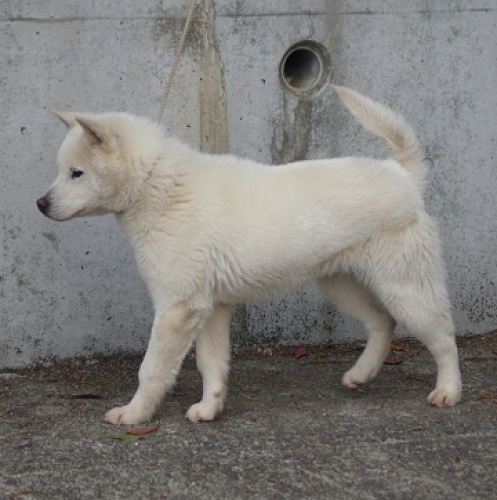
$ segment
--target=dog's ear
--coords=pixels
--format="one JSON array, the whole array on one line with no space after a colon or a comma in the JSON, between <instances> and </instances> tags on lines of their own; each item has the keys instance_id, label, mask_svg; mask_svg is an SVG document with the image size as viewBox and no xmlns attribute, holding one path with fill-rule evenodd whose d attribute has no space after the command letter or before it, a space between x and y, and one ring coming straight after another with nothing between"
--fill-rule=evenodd
<instances>
[{"instance_id":1,"label":"dog's ear","mask_svg":"<svg viewBox=\"0 0 497 500\"><path fill-rule=\"evenodd\" d=\"M76 116L75 119L77 123L81 126L86 136L92 144L97 145L110 146L112 137L107 129L105 123L98 119L79 116Z\"/></svg>"},{"instance_id":2,"label":"dog's ear","mask_svg":"<svg viewBox=\"0 0 497 500\"><path fill-rule=\"evenodd\" d=\"M85 136L89 139L90 143L95 145L110 146L113 142L113 136L107 128L105 123L101 120L81 113L69 112L64 112L52 110L52 113L60 119L67 127L72 128L78 125L83 129Z\"/></svg>"},{"instance_id":3,"label":"dog's ear","mask_svg":"<svg viewBox=\"0 0 497 500\"><path fill-rule=\"evenodd\" d=\"M76 118L77 114L73 112L64 112L60 111L52 110L52 113L58 118L69 128L71 128L77 125L77 123Z\"/></svg>"}]
</instances>

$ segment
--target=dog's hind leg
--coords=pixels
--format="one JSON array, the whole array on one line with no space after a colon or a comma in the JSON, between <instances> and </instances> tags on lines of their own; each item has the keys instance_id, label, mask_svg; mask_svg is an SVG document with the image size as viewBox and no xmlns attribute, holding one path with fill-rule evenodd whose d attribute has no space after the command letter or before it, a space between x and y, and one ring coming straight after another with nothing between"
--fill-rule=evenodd
<instances>
[{"instance_id":1,"label":"dog's hind leg","mask_svg":"<svg viewBox=\"0 0 497 500\"><path fill-rule=\"evenodd\" d=\"M360 320L369 335L365 349L353 367L345 373L342 379L342 384L350 388L356 388L375 377L379 371L388 352L396 323L379 301L350 275L342 274L318 280L318 285L326 296L342 311Z\"/></svg>"},{"instance_id":2,"label":"dog's hind leg","mask_svg":"<svg viewBox=\"0 0 497 500\"><path fill-rule=\"evenodd\" d=\"M106 414L105 420L113 424L122 425L136 424L148 420L152 417L166 392L171 389L174 384L183 360L196 337L197 333L201 330L211 311L193 307L180 302L164 311L159 310L156 314L148 347L139 371L139 387L129 405L114 408Z\"/></svg>"},{"instance_id":3,"label":"dog's hind leg","mask_svg":"<svg viewBox=\"0 0 497 500\"><path fill-rule=\"evenodd\" d=\"M417 285L411 285L403 282L401 286L402 291L394 296L391 292L391 287L386 294L385 301L389 310L398 321L404 323L409 330L425 345L434 357L437 367L437 379L435 388L427 398L430 403L437 406L454 406L461 398L461 380L458 361L458 356L454 328L448 305L445 305L445 298L436 297L429 288L424 290Z\"/></svg>"},{"instance_id":4,"label":"dog's hind leg","mask_svg":"<svg viewBox=\"0 0 497 500\"><path fill-rule=\"evenodd\" d=\"M214 309L212 314L199 334L196 341L196 356L197 366L202 376L203 382L203 395L201 401L191 406L185 416L192 422L213 420L223 409L227 391L227 381L229 369L230 353L230 342L229 333L231 314L231 308L226 305L217 305Z\"/></svg>"},{"instance_id":5,"label":"dog's hind leg","mask_svg":"<svg viewBox=\"0 0 497 500\"><path fill-rule=\"evenodd\" d=\"M370 269L371 277L371 287L394 318L405 325L428 349L434 357L437 367L437 378L435 390L429 394L428 401L435 406L454 406L461 398L461 381L454 327L450 311L450 306L445 285L445 279L435 225L428 216L420 217L416 224L395 235L389 235L389 239L379 243L375 251L370 254L375 262Z\"/></svg>"}]
</instances>

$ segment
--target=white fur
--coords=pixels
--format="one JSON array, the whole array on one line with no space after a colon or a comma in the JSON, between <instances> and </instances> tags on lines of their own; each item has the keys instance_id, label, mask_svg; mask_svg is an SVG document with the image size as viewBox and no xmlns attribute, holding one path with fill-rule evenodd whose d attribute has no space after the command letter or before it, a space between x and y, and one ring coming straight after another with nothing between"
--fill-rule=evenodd
<instances>
[{"instance_id":1,"label":"white fur","mask_svg":"<svg viewBox=\"0 0 497 500\"><path fill-rule=\"evenodd\" d=\"M436 406L453 405L460 399L461 385L457 354L436 225L423 208L422 189L424 180L417 140L402 118L383 106L347 88L335 88L352 113L372 132L386 139L395 154L393 160L349 158L299 162L275 168L231 156L201 155L172 138L164 138L159 127L146 119L123 114L56 114L71 128L58 155L59 175L48 193L37 202L44 213L57 221L79 216L113 212L131 237L141 274L149 288L156 312L149 345L139 372L139 387L130 404L109 411L105 419L115 424L134 424L151 418L164 396L174 383L184 357L196 339L198 367L203 377L203 399L186 412L191 421L212 420L222 411L227 390L230 350L229 337L230 305L284 293L315 279L325 294L344 311L361 320L369 335L367 346L357 362L343 377L344 385L354 388L376 376L388 352L396 321L402 322L426 345L435 358L438 370L436 387L427 399ZM70 172L83 171L77 178Z\"/></svg>"}]
</instances>

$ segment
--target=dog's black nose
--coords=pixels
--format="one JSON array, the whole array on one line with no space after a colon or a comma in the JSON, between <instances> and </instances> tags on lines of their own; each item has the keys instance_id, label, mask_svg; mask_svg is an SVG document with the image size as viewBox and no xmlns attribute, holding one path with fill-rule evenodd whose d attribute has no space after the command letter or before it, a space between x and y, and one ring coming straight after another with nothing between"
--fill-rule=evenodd
<instances>
[{"instance_id":1,"label":"dog's black nose","mask_svg":"<svg viewBox=\"0 0 497 500\"><path fill-rule=\"evenodd\" d=\"M49 203L46 197L40 197L36 202L36 204L39 209L42 213L45 213L48 207Z\"/></svg>"}]
</instances>

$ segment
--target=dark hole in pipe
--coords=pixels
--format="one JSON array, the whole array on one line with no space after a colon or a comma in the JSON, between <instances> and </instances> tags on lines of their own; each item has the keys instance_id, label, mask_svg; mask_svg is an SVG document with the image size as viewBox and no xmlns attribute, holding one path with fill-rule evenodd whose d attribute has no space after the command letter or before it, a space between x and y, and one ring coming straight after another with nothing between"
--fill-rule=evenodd
<instances>
[{"instance_id":1,"label":"dark hole in pipe","mask_svg":"<svg viewBox=\"0 0 497 500\"><path fill-rule=\"evenodd\" d=\"M314 52L306 48L298 49L288 55L283 66L283 76L288 86L298 89L309 89L313 87L319 79L322 72L322 64L320 60Z\"/></svg>"},{"instance_id":2,"label":"dark hole in pipe","mask_svg":"<svg viewBox=\"0 0 497 500\"><path fill-rule=\"evenodd\" d=\"M317 92L329 80L331 72L331 67L330 58L325 48L320 44L310 40L306 40L296 44L289 49L284 56L280 64L280 76L283 83L289 90L297 95L309 96Z\"/></svg>"}]
</instances>

